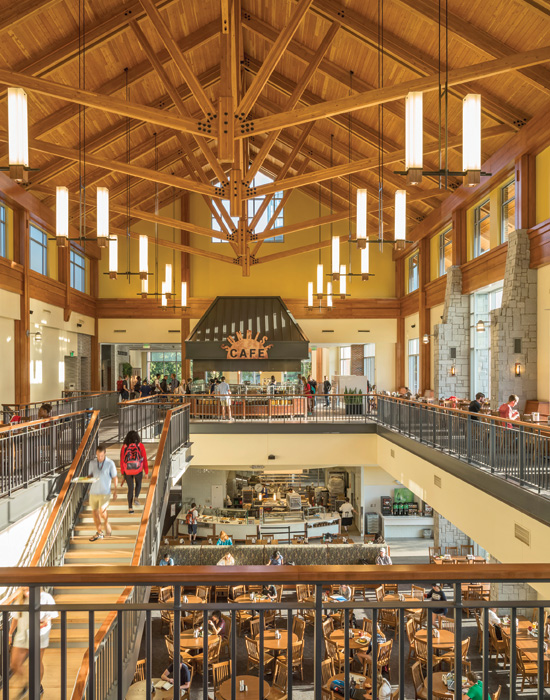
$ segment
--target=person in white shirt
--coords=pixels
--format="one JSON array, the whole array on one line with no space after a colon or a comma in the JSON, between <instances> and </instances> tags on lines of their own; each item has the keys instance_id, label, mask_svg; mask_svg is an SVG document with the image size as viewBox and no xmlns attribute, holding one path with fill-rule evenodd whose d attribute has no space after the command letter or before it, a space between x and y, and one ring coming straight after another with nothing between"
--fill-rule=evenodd
<instances>
[{"instance_id":1,"label":"person in white shirt","mask_svg":"<svg viewBox=\"0 0 550 700\"><path fill-rule=\"evenodd\" d=\"M224 376L221 377L221 382L215 386L214 393L220 397L220 401L222 412L222 419L225 419L226 408L227 409L228 417L229 421L232 421L231 410L231 391L229 386L226 381Z\"/></svg>"},{"instance_id":2,"label":"person in white shirt","mask_svg":"<svg viewBox=\"0 0 550 700\"><path fill-rule=\"evenodd\" d=\"M339 510L342 519L341 524L347 534L348 531L348 527L353 524L353 514L356 512L350 502L350 500L347 496L344 503L340 506Z\"/></svg>"},{"instance_id":3,"label":"person in white shirt","mask_svg":"<svg viewBox=\"0 0 550 700\"><path fill-rule=\"evenodd\" d=\"M488 619L489 625L494 627L497 639L502 639L502 635L501 628L502 622L500 618L497 613L497 608L493 608L488 610ZM480 616L480 625L483 630L483 623L484 617L482 613Z\"/></svg>"},{"instance_id":4,"label":"person in white shirt","mask_svg":"<svg viewBox=\"0 0 550 700\"><path fill-rule=\"evenodd\" d=\"M228 553L222 557L217 563L217 566L230 566L235 565L235 560L231 553Z\"/></svg>"},{"instance_id":5,"label":"person in white shirt","mask_svg":"<svg viewBox=\"0 0 550 700\"><path fill-rule=\"evenodd\" d=\"M375 562L378 565L392 565L392 561L389 555L386 554L386 550L385 548L381 548Z\"/></svg>"}]
</instances>

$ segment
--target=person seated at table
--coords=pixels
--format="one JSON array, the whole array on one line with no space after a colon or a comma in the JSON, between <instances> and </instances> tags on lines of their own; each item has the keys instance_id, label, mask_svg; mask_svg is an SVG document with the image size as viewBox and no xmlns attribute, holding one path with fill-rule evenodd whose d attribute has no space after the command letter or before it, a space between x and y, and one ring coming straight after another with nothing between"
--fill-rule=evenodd
<instances>
[{"instance_id":1,"label":"person seated at table","mask_svg":"<svg viewBox=\"0 0 550 700\"><path fill-rule=\"evenodd\" d=\"M481 391L476 394L475 400L471 401L467 410L471 413L476 414L480 413L485 400L485 396ZM478 421L479 419L476 415L470 417L472 418L470 419Z\"/></svg>"},{"instance_id":2,"label":"person seated at table","mask_svg":"<svg viewBox=\"0 0 550 700\"><path fill-rule=\"evenodd\" d=\"M231 546L234 544L229 536L223 529L220 533L219 538L217 542L217 545L227 545Z\"/></svg>"},{"instance_id":3,"label":"person seated at table","mask_svg":"<svg viewBox=\"0 0 550 700\"><path fill-rule=\"evenodd\" d=\"M374 544L384 544L385 542L385 540L382 534L381 533L377 533L373 541Z\"/></svg>"},{"instance_id":4,"label":"person seated at table","mask_svg":"<svg viewBox=\"0 0 550 700\"><path fill-rule=\"evenodd\" d=\"M470 698L473 700L483 700L483 690L482 681L478 677L476 673L472 672L468 672L466 676L468 680L472 685L471 686L466 693L464 697Z\"/></svg>"},{"instance_id":5,"label":"person seated at table","mask_svg":"<svg viewBox=\"0 0 550 700\"><path fill-rule=\"evenodd\" d=\"M377 557L375 561L376 565L392 565L392 561L389 555L387 555L386 550L385 548L381 548Z\"/></svg>"},{"instance_id":6,"label":"person seated at table","mask_svg":"<svg viewBox=\"0 0 550 700\"><path fill-rule=\"evenodd\" d=\"M274 550L267 565L283 565L283 558L281 554L278 550Z\"/></svg>"},{"instance_id":7,"label":"person seated at table","mask_svg":"<svg viewBox=\"0 0 550 700\"><path fill-rule=\"evenodd\" d=\"M229 551L228 553L223 556L217 563L217 566L231 566L235 565L235 560L233 556Z\"/></svg>"},{"instance_id":8,"label":"person seated at table","mask_svg":"<svg viewBox=\"0 0 550 700\"><path fill-rule=\"evenodd\" d=\"M276 587L272 584L264 584L262 590L262 595L266 596L268 597L270 601L275 601L277 598L277 592Z\"/></svg>"},{"instance_id":9,"label":"person seated at table","mask_svg":"<svg viewBox=\"0 0 550 700\"><path fill-rule=\"evenodd\" d=\"M227 633L226 622L222 615L221 611L213 611L208 622L208 628L215 634L219 636L223 639L227 638Z\"/></svg>"},{"instance_id":10,"label":"person seated at table","mask_svg":"<svg viewBox=\"0 0 550 700\"><path fill-rule=\"evenodd\" d=\"M381 673L378 673L377 678L377 696L378 700L390 700L392 695L391 684ZM372 682L371 678L366 677L361 688L356 686L353 698L357 698L359 700L363 700L372 696Z\"/></svg>"},{"instance_id":11,"label":"person seated at table","mask_svg":"<svg viewBox=\"0 0 550 700\"><path fill-rule=\"evenodd\" d=\"M352 591L350 586L346 584L341 584L339 587L339 591L338 595L342 596L347 601L351 601L352 599Z\"/></svg>"},{"instance_id":12,"label":"person seated at table","mask_svg":"<svg viewBox=\"0 0 550 700\"><path fill-rule=\"evenodd\" d=\"M173 559L168 552L164 554L164 555L160 562L160 566L174 566L174 561Z\"/></svg>"},{"instance_id":13,"label":"person seated at table","mask_svg":"<svg viewBox=\"0 0 550 700\"><path fill-rule=\"evenodd\" d=\"M502 622L497 613L497 608L492 608L488 610L488 617L489 625L494 627L496 637L498 640L502 640L502 632L501 628ZM483 623L484 617L481 613L480 620L481 627L483 630Z\"/></svg>"},{"instance_id":14,"label":"person seated at table","mask_svg":"<svg viewBox=\"0 0 550 700\"><path fill-rule=\"evenodd\" d=\"M191 675L189 667L182 661L180 656L180 690L184 691L189 689L191 681ZM165 670L161 676L161 680L173 684L174 682L173 678L174 670L174 663L171 663Z\"/></svg>"},{"instance_id":15,"label":"person seated at table","mask_svg":"<svg viewBox=\"0 0 550 700\"><path fill-rule=\"evenodd\" d=\"M426 594L426 598L435 601L447 601L445 593L439 583L433 583L430 591ZM441 616L447 616L447 608L437 608L432 610L432 613L435 621L439 620Z\"/></svg>"},{"instance_id":16,"label":"person seated at table","mask_svg":"<svg viewBox=\"0 0 550 700\"><path fill-rule=\"evenodd\" d=\"M520 416L519 412L515 408L519 401L519 397L513 394L509 396L508 401L499 407L499 417L511 420L518 420ZM513 426L508 422L506 427L510 428Z\"/></svg>"}]
</instances>

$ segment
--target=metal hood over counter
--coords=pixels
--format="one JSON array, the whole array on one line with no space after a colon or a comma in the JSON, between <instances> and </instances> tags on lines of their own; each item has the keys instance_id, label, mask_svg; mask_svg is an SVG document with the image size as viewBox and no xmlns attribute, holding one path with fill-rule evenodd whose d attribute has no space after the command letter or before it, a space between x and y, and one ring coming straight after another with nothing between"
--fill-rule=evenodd
<instances>
[{"instance_id":1,"label":"metal hood over counter","mask_svg":"<svg viewBox=\"0 0 550 700\"><path fill-rule=\"evenodd\" d=\"M192 358L194 371L301 371L301 361L309 358L309 342L280 297L256 297L236 296L232 297L217 297L210 306L185 342L187 360Z\"/></svg>"}]
</instances>

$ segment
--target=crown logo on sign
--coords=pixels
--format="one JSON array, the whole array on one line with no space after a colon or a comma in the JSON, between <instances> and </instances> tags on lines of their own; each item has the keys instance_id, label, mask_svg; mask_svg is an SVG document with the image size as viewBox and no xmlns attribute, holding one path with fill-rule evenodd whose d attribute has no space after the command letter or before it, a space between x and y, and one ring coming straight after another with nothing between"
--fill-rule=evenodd
<instances>
[{"instance_id":1,"label":"crown logo on sign","mask_svg":"<svg viewBox=\"0 0 550 700\"><path fill-rule=\"evenodd\" d=\"M224 344L220 347L227 351L227 359L268 359L268 350L274 346L265 344L269 340L265 335L259 340L259 331L253 338L252 331L247 330L245 337L240 331L236 332L235 336L230 335L227 337L228 345Z\"/></svg>"}]
</instances>

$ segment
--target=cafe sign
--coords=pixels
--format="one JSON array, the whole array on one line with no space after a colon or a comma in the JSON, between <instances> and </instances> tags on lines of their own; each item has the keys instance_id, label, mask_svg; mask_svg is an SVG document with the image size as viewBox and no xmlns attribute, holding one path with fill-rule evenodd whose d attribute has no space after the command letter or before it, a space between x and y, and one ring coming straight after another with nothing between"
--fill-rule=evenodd
<instances>
[{"instance_id":1,"label":"cafe sign","mask_svg":"<svg viewBox=\"0 0 550 700\"><path fill-rule=\"evenodd\" d=\"M267 335L259 339L259 332L252 338L252 330L247 330L244 336L240 331L236 332L235 336L231 335L227 337L227 344L221 345L221 348L227 352L227 359L245 360L258 359L268 359L268 350L274 346L265 344L268 340Z\"/></svg>"}]
</instances>

